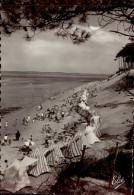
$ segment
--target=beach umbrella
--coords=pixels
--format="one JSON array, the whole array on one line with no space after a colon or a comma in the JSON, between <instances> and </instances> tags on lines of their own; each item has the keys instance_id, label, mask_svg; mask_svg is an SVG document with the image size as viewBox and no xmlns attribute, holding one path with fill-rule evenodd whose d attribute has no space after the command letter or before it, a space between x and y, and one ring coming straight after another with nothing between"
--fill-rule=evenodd
<instances>
[{"instance_id":1,"label":"beach umbrella","mask_svg":"<svg viewBox=\"0 0 134 195\"><path fill-rule=\"evenodd\" d=\"M27 146L34 146L35 144L36 143L30 140L26 140L28 141L24 142L24 145Z\"/></svg>"},{"instance_id":2,"label":"beach umbrella","mask_svg":"<svg viewBox=\"0 0 134 195\"><path fill-rule=\"evenodd\" d=\"M29 142L27 141L25 142L24 143L25 146L29 146Z\"/></svg>"}]
</instances>

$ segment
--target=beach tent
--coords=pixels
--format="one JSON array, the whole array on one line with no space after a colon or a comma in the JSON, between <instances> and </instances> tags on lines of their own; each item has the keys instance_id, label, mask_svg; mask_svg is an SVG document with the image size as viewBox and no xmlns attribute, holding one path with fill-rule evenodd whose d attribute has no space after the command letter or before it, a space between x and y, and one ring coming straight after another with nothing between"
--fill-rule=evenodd
<instances>
[{"instance_id":1,"label":"beach tent","mask_svg":"<svg viewBox=\"0 0 134 195\"><path fill-rule=\"evenodd\" d=\"M67 137L66 141L64 143L61 148L61 151L63 155L65 158L69 158L72 157L71 152L69 146L69 144L72 138L71 137Z\"/></svg>"},{"instance_id":2,"label":"beach tent","mask_svg":"<svg viewBox=\"0 0 134 195\"><path fill-rule=\"evenodd\" d=\"M86 105L85 102L81 101L81 103L79 103L79 105L82 109L86 109Z\"/></svg>"},{"instance_id":3,"label":"beach tent","mask_svg":"<svg viewBox=\"0 0 134 195\"><path fill-rule=\"evenodd\" d=\"M98 129L100 126L100 116L98 115L93 115L94 124Z\"/></svg>"},{"instance_id":4,"label":"beach tent","mask_svg":"<svg viewBox=\"0 0 134 195\"><path fill-rule=\"evenodd\" d=\"M86 138L84 134L84 133L79 131L75 136L74 139L77 145L77 146L81 152L83 149L84 145L86 145L86 149L87 148L91 147L91 145Z\"/></svg>"},{"instance_id":5,"label":"beach tent","mask_svg":"<svg viewBox=\"0 0 134 195\"><path fill-rule=\"evenodd\" d=\"M27 186L30 186L30 181L28 175L27 176L26 166L22 166L24 165L19 161L17 159L6 169L4 177L1 183L1 189L3 189L10 192L14 193Z\"/></svg>"},{"instance_id":6,"label":"beach tent","mask_svg":"<svg viewBox=\"0 0 134 195\"><path fill-rule=\"evenodd\" d=\"M29 173L30 174L37 177L38 176L42 174L43 173L47 172L51 172L51 170L47 163L45 156L45 155L48 151L47 149L43 149L43 150L36 148L36 150L29 156L36 159L38 159L37 164L31 167L31 169Z\"/></svg>"},{"instance_id":7,"label":"beach tent","mask_svg":"<svg viewBox=\"0 0 134 195\"><path fill-rule=\"evenodd\" d=\"M65 143L63 147L61 148L62 154L63 154L65 158L69 158L76 157L81 155L81 151L78 146L78 145L75 140L76 139L70 138L65 142Z\"/></svg>"},{"instance_id":8,"label":"beach tent","mask_svg":"<svg viewBox=\"0 0 134 195\"><path fill-rule=\"evenodd\" d=\"M82 99L83 101L87 102L87 97L88 99L89 94L87 90L86 89L81 97L81 101Z\"/></svg>"},{"instance_id":9,"label":"beach tent","mask_svg":"<svg viewBox=\"0 0 134 195\"><path fill-rule=\"evenodd\" d=\"M95 135L94 131L94 127L88 126L87 126L84 133L85 133L86 138L88 142L88 143L93 144L96 142L100 142L99 138Z\"/></svg>"},{"instance_id":10,"label":"beach tent","mask_svg":"<svg viewBox=\"0 0 134 195\"><path fill-rule=\"evenodd\" d=\"M96 130L94 131L97 136L100 137L101 135L101 133L99 129L100 127L100 116L98 115L93 115L91 118L91 122L92 122L94 127L96 127Z\"/></svg>"},{"instance_id":11,"label":"beach tent","mask_svg":"<svg viewBox=\"0 0 134 195\"><path fill-rule=\"evenodd\" d=\"M45 156L48 164L52 166L56 166L54 165L59 164L64 160L64 157L62 153L61 148L63 145L60 143L54 144L56 143L51 143L51 144L48 149L50 151L48 152L47 152Z\"/></svg>"},{"instance_id":12,"label":"beach tent","mask_svg":"<svg viewBox=\"0 0 134 195\"><path fill-rule=\"evenodd\" d=\"M72 157L76 157L81 155L81 151L76 142L75 139L72 139L70 143L69 142L69 146L72 156Z\"/></svg>"},{"instance_id":13,"label":"beach tent","mask_svg":"<svg viewBox=\"0 0 134 195\"><path fill-rule=\"evenodd\" d=\"M87 100L89 93L87 91L86 89L81 97L81 100L87 102Z\"/></svg>"},{"instance_id":14,"label":"beach tent","mask_svg":"<svg viewBox=\"0 0 134 195\"><path fill-rule=\"evenodd\" d=\"M84 111L85 110L92 112L90 110L90 106L88 106L84 103L86 102L81 101L83 102L81 102L78 104L80 108L81 107Z\"/></svg>"},{"instance_id":15,"label":"beach tent","mask_svg":"<svg viewBox=\"0 0 134 195\"><path fill-rule=\"evenodd\" d=\"M87 100L87 98L85 94L84 93L81 97L81 100L86 102Z\"/></svg>"},{"instance_id":16,"label":"beach tent","mask_svg":"<svg viewBox=\"0 0 134 195\"><path fill-rule=\"evenodd\" d=\"M101 133L98 127L96 127L93 123L93 126L87 126L86 129L87 129L94 132L97 137L100 137L101 135Z\"/></svg>"},{"instance_id":17,"label":"beach tent","mask_svg":"<svg viewBox=\"0 0 134 195\"><path fill-rule=\"evenodd\" d=\"M77 110L79 114L83 116L89 118L87 117L91 117L91 114L90 109L88 110L82 108L78 106Z\"/></svg>"}]
</instances>

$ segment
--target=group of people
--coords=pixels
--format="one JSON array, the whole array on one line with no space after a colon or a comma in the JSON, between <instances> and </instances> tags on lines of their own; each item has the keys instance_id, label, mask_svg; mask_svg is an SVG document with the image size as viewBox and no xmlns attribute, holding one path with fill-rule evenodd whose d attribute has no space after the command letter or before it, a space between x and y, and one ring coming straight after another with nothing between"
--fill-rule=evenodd
<instances>
[{"instance_id":1,"label":"group of people","mask_svg":"<svg viewBox=\"0 0 134 195\"><path fill-rule=\"evenodd\" d=\"M45 124L44 126L43 124L42 131L42 132L49 133L53 132L52 131L51 127L50 126Z\"/></svg>"},{"instance_id":2,"label":"group of people","mask_svg":"<svg viewBox=\"0 0 134 195\"><path fill-rule=\"evenodd\" d=\"M29 114L26 118L25 116L22 121L23 125L25 125L29 123L31 119L31 116Z\"/></svg>"},{"instance_id":3,"label":"group of people","mask_svg":"<svg viewBox=\"0 0 134 195\"><path fill-rule=\"evenodd\" d=\"M7 145L7 144L11 145L12 141L9 137L8 139L8 135L6 133L1 141L1 145ZM16 141L19 141L21 135L18 129L16 133L15 132L15 137Z\"/></svg>"},{"instance_id":4,"label":"group of people","mask_svg":"<svg viewBox=\"0 0 134 195\"><path fill-rule=\"evenodd\" d=\"M48 121L47 120L51 121L52 120L59 123L60 120L64 118L65 114L64 110L62 108L61 111L57 109L54 107L50 109L49 107L46 111L38 112L40 111L38 111L35 116L34 118L33 116L33 122L32 120L33 124L36 120L41 121L46 121L44 120Z\"/></svg>"}]
</instances>

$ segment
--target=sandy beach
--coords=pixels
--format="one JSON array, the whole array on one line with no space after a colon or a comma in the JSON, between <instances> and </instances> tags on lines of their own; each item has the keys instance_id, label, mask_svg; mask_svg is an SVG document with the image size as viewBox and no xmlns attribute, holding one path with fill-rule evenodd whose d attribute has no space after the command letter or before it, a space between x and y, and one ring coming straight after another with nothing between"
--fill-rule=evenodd
<instances>
[{"instance_id":1,"label":"sandy beach","mask_svg":"<svg viewBox=\"0 0 134 195\"><path fill-rule=\"evenodd\" d=\"M7 144L2 146L1 155L1 169L3 173L5 169L5 160L7 160L9 165L16 159L20 159L23 157L23 153L18 149L25 144L23 143L32 136L35 144L32 148L32 152L37 148L44 148L44 145L46 137L46 133L42 131L43 125L49 125L52 130L50 134L51 139L59 141L64 141L66 137L70 132L74 135L76 132L84 130L86 126L86 122L84 118L78 113L73 109L71 109L71 105L68 103L68 99L73 101L74 105L77 101L76 100L82 95L85 89L87 89L89 93L88 101L88 105L100 115L101 121L100 130L101 134L102 134L100 138L101 142L93 144L91 148L86 151L86 155L98 157L96 158L100 159L108 155L108 149L115 147L118 140L120 146L126 143L125 133L129 131L133 124L132 109L134 105L133 98L132 96L125 92L116 90L118 83L124 75L124 73L120 75L115 75L108 80L91 82L78 86L73 86L69 87L65 90L60 90L59 93L41 102L43 108L41 111L45 112L48 108L51 109L58 106L59 112L63 110L65 114L64 119L60 118L59 123L52 119L45 118L45 120L36 120L33 124L32 120L35 116L37 112L37 105L22 109L4 116L2 120L2 127L4 127L6 121L8 121L8 125L7 129L3 128L1 134L1 139L6 133L12 141L11 145ZM37 178L30 176L30 178L32 185L31 192L33 193L37 189L39 185L47 176L54 177L54 172L42 175ZM28 116L29 114L31 118L27 125L23 125L23 118ZM15 134L18 129L21 134L19 142L15 140ZM70 125L75 122L77 124L77 128L73 130ZM74 94L77 94L77 97L74 97ZM109 135L107 139L105 135ZM15 125L15 118L17 121ZM134 90L131 91L134 93ZM65 126L67 127L65 130Z\"/></svg>"}]
</instances>

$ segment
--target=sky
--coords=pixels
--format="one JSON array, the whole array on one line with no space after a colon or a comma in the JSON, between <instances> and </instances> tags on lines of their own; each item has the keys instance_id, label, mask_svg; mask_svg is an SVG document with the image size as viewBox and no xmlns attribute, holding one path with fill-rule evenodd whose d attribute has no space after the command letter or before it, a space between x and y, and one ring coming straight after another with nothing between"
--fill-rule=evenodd
<instances>
[{"instance_id":1,"label":"sky","mask_svg":"<svg viewBox=\"0 0 134 195\"><path fill-rule=\"evenodd\" d=\"M55 35L54 31L43 32L37 35L28 43L23 37L25 36L24 32L19 31L11 35L10 37L2 36L2 70L7 71L28 71L51 72L57 72L78 73L101 74L112 74L116 72L118 68L117 61L114 61L115 57L118 52L125 44L129 42L127 37L121 36L117 35L119 34L110 33L108 28L106 29L101 29L94 23L85 29L93 34L90 39L83 44L77 45L73 44L70 39L65 39L59 38Z\"/></svg>"}]
</instances>

